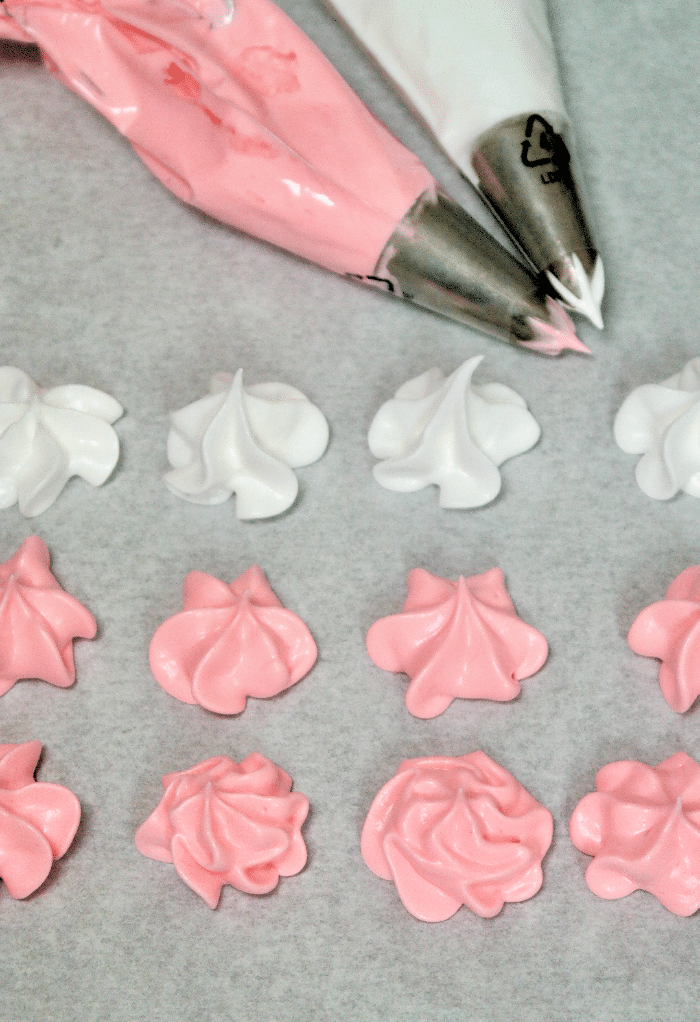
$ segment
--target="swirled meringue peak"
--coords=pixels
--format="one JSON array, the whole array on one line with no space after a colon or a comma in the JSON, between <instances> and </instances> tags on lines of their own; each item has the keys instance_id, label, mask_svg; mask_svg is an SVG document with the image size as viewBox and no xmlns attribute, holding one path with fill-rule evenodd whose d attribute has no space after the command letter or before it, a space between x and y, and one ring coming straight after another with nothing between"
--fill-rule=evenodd
<instances>
[{"instance_id":1,"label":"swirled meringue peak","mask_svg":"<svg viewBox=\"0 0 700 1022\"><path fill-rule=\"evenodd\" d=\"M505 903L528 900L542 887L541 861L550 846L553 832L552 815L536 801L514 777L480 750L460 757L430 757L403 761L396 775L380 790L371 807L362 831L361 848L364 861L377 876L394 882L401 900L408 911L422 921L437 922L451 918L463 904L485 919L497 915Z\"/></svg>"},{"instance_id":2,"label":"swirled meringue peak","mask_svg":"<svg viewBox=\"0 0 700 1022\"><path fill-rule=\"evenodd\" d=\"M581 851L594 857L586 871L586 881L593 894L608 900L621 898L639 889L654 895L664 907L679 916L690 916L700 907L700 766L687 754L678 752L654 768L637 761L617 761L604 766L596 775L596 792L587 794L578 804L571 818L569 830L572 842Z\"/></svg>"},{"instance_id":3,"label":"swirled meringue peak","mask_svg":"<svg viewBox=\"0 0 700 1022\"><path fill-rule=\"evenodd\" d=\"M372 661L383 670L407 673L411 679L406 695L406 707L418 718L432 718L442 713L455 698L510 701L520 693L520 679L529 677L540 669L548 656L548 645L544 636L519 618L505 586L503 572L499 568L455 582L434 576L420 567L409 572L407 584L408 594L401 613L380 619L371 626L367 635L367 648Z\"/></svg>"},{"instance_id":4,"label":"swirled meringue peak","mask_svg":"<svg viewBox=\"0 0 700 1022\"><path fill-rule=\"evenodd\" d=\"M29 536L12 558L0 566L0 695L4 695L19 679L41 679L59 687L69 687L75 680L73 638L94 638L97 628L93 615L72 596L65 592L51 572L49 550L38 536Z\"/></svg>"},{"instance_id":5,"label":"swirled meringue peak","mask_svg":"<svg viewBox=\"0 0 700 1022\"><path fill-rule=\"evenodd\" d=\"M656 602L642 610L633 623L628 634L628 643L633 651L643 656L661 659L659 682L664 697L669 706L678 713L688 711L700 693L700 566L691 566L680 573L668 588L664 599Z\"/></svg>"},{"instance_id":6,"label":"swirled meringue peak","mask_svg":"<svg viewBox=\"0 0 700 1022\"><path fill-rule=\"evenodd\" d=\"M370 427L368 440L371 453L382 461L374 467L374 477L383 487L400 492L414 492L432 484L439 486L441 508L470 508L484 505L496 497L502 485L498 468L505 460L530 449L539 440L540 428L521 397L507 386L496 383L474 385L471 378L484 356L476 356L464 362L447 380L439 368L431 369L401 386L393 398L380 407Z\"/></svg>"},{"instance_id":7,"label":"swirled meringue peak","mask_svg":"<svg viewBox=\"0 0 700 1022\"><path fill-rule=\"evenodd\" d=\"M0 745L0 875L10 895L18 899L25 898L34 892L46 880L54 860L62 857L71 845L80 821L81 809L79 801L69 789L57 784L35 782L34 775L42 749L41 741L30 741L25 743Z\"/></svg>"},{"instance_id":8,"label":"swirled meringue peak","mask_svg":"<svg viewBox=\"0 0 700 1022\"><path fill-rule=\"evenodd\" d=\"M151 641L149 656L152 673L164 690L185 703L198 704L211 711L229 715L241 713L245 709L247 697L268 698L278 694L297 682L312 668L317 656L317 647L307 627L299 617L284 608L270 587L262 570L254 565L229 585L200 571L189 572L183 584L183 611L166 620L156 631Z\"/></svg>"},{"instance_id":9,"label":"swirled meringue peak","mask_svg":"<svg viewBox=\"0 0 700 1022\"><path fill-rule=\"evenodd\" d=\"M658 500L669 500L681 490L694 497L700 497L700 358L694 358L688 362L682 371L660 384L643 385L633 390L620 407L614 423L614 436L619 447L627 453L643 455L636 466L635 476L639 486L646 495Z\"/></svg>"},{"instance_id":10,"label":"swirled meringue peak","mask_svg":"<svg viewBox=\"0 0 700 1022\"><path fill-rule=\"evenodd\" d=\"M235 374L219 373L211 378L209 395L172 414L167 444L168 459L173 469L164 476L165 483L173 493L191 502L211 505L221 503L236 493L236 514L239 519L265 518L280 514L292 505L298 493L298 481L292 469L309 465L322 457L328 443L329 431L325 417L300 391L284 383L267 383L244 387L242 369Z\"/></svg>"},{"instance_id":11,"label":"swirled meringue peak","mask_svg":"<svg viewBox=\"0 0 700 1022\"><path fill-rule=\"evenodd\" d=\"M69 478L78 475L94 486L102 485L113 471L119 457L119 440L111 424L122 416L123 410L119 403L104 392L83 385L65 385L43 391L20 368L0 367L0 510L17 503L22 514L28 517L39 515L55 502Z\"/></svg>"},{"instance_id":12,"label":"swirled meringue peak","mask_svg":"<svg viewBox=\"0 0 700 1022\"><path fill-rule=\"evenodd\" d=\"M245 893L264 894L274 889L281 878L299 873L306 863L307 851L300 830L310 807L305 795L291 792L292 778L260 753L252 753L239 764L225 756L214 757L186 770L165 775L162 779L164 794L158 806L135 833L136 848L145 856L163 862L173 863L180 878L213 909L218 905L223 884L228 884Z\"/></svg>"}]
</instances>

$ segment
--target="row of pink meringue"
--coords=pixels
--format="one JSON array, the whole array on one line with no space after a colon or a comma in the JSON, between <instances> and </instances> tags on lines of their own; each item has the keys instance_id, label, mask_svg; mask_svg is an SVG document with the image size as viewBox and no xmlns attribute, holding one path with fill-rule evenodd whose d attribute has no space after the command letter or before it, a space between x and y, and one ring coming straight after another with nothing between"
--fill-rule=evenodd
<instances>
[{"instance_id":1,"label":"row of pink meringue","mask_svg":"<svg viewBox=\"0 0 700 1022\"><path fill-rule=\"evenodd\" d=\"M443 712L455 698L485 698L500 701L513 699L520 691L519 681L538 671L548 655L546 638L519 618L507 592L502 571L496 567L487 573L452 582L416 568L408 577L408 596L402 613L376 621L367 635L367 647L372 660L385 670L406 673L412 678L405 700L410 713L425 719ZM223 714L241 713L248 697L264 698L280 693L305 675L316 660L316 645L304 622L280 605L261 570L255 565L229 585L200 572L190 572L183 585L183 609L158 628L151 641L149 659L156 681L177 699Z\"/></svg>"},{"instance_id":2,"label":"row of pink meringue","mask_svg":"<svg viewBox=\"0 0 700 1022\"><path fill-rule=\"evenodd\" d=\"M481 751L458 757L433 757L403 761L394 777L378 792L367 817L361 837L362 856L369 868L381 878L393 881L403 905L417 918L427 921L445 921L464 905L482 917L494 917L506 903L530 899L542 887L542 860L550 846L553 832L552 815L509 773ZM700 765L680 751L654 768L634 760L609 763L596 775L596 791L585 796L573 811L568 830L574 846L593 858L586 871L586 882L593 893L606 900L618 899L640 889L654 895L663 906L679 916L691 916L700 906Z\"/></svg>"},{"instance_id":3,"label":"row of pink meringue","mask_svg":"<svg viewBox=\"0 0 700 1022\"><path fill-rule=\"evenodd\" d=\"M457 757L434 756L404 761L373 801L361 834L361 853L367 866L378 876L394 883L403 906L419 920L434 922L450 919L463 905L486 919L498 914L506 903L526 901L538 892L543 882L542 861L552 842L553 816L506 770L480 751ZM255 752L238 764L227 756L216 756L191 768L164 775L162 800L136 832L135 845L144 856L173 865L179 877L213 909L217 907L224 884L249 894L269 894L283 878L300 873L308 856L301 830L310 808L306 796L292 790L292 777L261 754ZM596 790L581 799L570 820L569 834L576 847L593 858L585 874L589 888L602 899L619 899L638 889L652 893L670 912L687 917L700 908L700 765L680 751L654 768L635 761L612 762L597 772ZM73 841L81 818L80 802L68 788L33 779L42 748L39 740L0 746L0 876L12 898L26 898L44 883L55 860L63 856Z\"/></svg>"},{"instance_id":4,"label":"row of pink meringue","mask_svg":"<svg viewBox=\"0 0 700 1022\"><path fill-rule=\"evenodd\" d=\"M317 657L316 645L304 622L281 605L260 569L254 565L229 585L196 570L186 577L183 589L183 611L164 623L154 634L149 656L155 676L164 689L184 702L198 704L221 714L238 714L245 708L247 696L262 698L274 696L299 680L310 670ZM73 641L77 638L94 638L98 627L92 613L62 589L50 569L50 555L45 543L37 536L28 536L14 556L0 566L0 696L21 679L40 679L60 687L69 687L75 680Z\"/></svg>"},{"instance_id":5,"label":"row of pink meringue","mask_svg":"<svg viewBox=\"0 0 700 1022\"><path fill-rule=\"evenodd\" d=\"M408 575L408 594L401 613L377 620L367 634L367 649L375 665L385 670L409 675L410 683L405 697L408 710L417 717L430 718L442 713L456 697L508 701L520 694L520 681L539 671L549 654L546 638L518 617L506 589L502 571L497 567L483 574L453 581L438 578L419 568ZM665 597L642 610L629 629L628 642L633 652L661 660L659 679L661 690L670 707L680 713L687 711L700 694L700 564L683 570L668 588Z\"/></svg>"},{"instance_id":6,"label":"row of pink meringue","mask_svg":"<svg viewBox=\"0 0 700 1022\"><path fill-rule=\"evenodd\" d=\"M403 904L421 920L448 919L463 903L482 916L496 915L505 902L529 899L542 884L541 861L552 839L552 816L508 773L481 752L459 758L435 757L406 761L375 799L363 831L362 854L373 872L395 883ZM308 811L308 799L292 791L290 776L257 753L238 764L221 756L163 778L163 801L136 834L137 847L147 856L174 864L179 875L214 908L224 883L250 893L264 893L303 868L307 854L300 829ZM455 697L510 699L519 693L519 680L537 671L547 657L547 640L517 617L499 569L454 583L417 569L410 574L403 613L376 621L367 635L368 651L379 667L411 676L406 705L419 717L441 713ZM249 696L273 696L301 679L316 660L316 645L304 623L280 604L259 568L253 566L229 586L198 571L185 578L182 612L165 622L153 636L149 660L158 682L175 697L223 713L241 713ZM700 766L680 752L655 768L634 762L611 763L597 775L597 792L582 800L571 819L570 834L577 847L595 857L586 874L590 888L602 897L615 898L639 889L651 891L666 907L680 915L692 914L700 902ZM3 692L21 677L41 677L64 688L74 681L73 638L95 636L93 615L62 590L50 571L48 549L38 537L30 537L0 571L0 621L6 641L0 644ZM0 746L0 873L13 897L25 897L43 883L54 861L68 849L80 820L80 805L68 789L33 781L41 743ZM682 710L692 703L693 636L700 609L700 568L690 568L674 581L665 600L643 611L629 632L632 649L662 658L662 689L673 706ZM668 675L682 679L673 689Z\"/></svg>"},{"instance_id":7,"label":"row of pink meringue","mask_svg":"<svg viewBox=\"0 0 700 1022\"><path fill-rule=\"evenodd\" d=\"M455 698L508 701L520 694L520 681L538 672L549 655L546 637L518 617L499 568L453 582L418 568L408 574L407 596L401 612L375 621L367 635L367 648L372 661L381 669L410 676L405 705L416 718L432 718L442 713ZM245 709L247 697L272 698L307 675L317 658L317 646L304 621L281 605L260 568L253 565L229 585L200 571L189 572L183 584L183 610L167 620L155 631L148 654L153 675L165 691L182 701L221 714L239 714ZM97 627L93 614L63 590L51 572L48 548L38 536L30 536L0 570L0 696L20 679L37 678L65 688L75 681L73 639L95 637ZM633 624L627 641L636 653L661 659L660 685L668 704L678 712L686 711L700 693L700 565L684 570L667 590L666 598L644 609Z\"/></svg>"}]
</instances>

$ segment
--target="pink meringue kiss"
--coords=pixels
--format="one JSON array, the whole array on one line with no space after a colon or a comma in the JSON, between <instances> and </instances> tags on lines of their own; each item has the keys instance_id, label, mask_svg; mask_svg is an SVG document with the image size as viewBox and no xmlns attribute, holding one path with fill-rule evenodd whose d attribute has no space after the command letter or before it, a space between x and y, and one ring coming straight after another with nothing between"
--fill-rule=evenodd
<instances>
[{"instance_id":1,"label":"pink meringue kiss","mask_svg":"<svg viewBox=\"0 0 700 1022\"><path fill-rule=\"evenodd\" d=\"M637 761L612 762L601 769L596 776L596 792L588 794L580 801L571 818L569 830L572 842L580 851L595 857L586 870L586 881L593 894L608 900L621 898L639 889L654 895L664 907L679 916L690 916L700 907L700 766L687 754L680 751L654 768Z\"/></svg>"},{"instance_id":2,"label":"pink meringue kiss","mask_svg":"<svg viewBox=\"0 0 700 1022\"><path fill-rule=\"evenodd\" d=\"M245 709L247 697L268 698L276 695L297 682L312 668L317 656L317 647L307 627L299 617L284 608L270 587L262 570L254 565L229 585L196 570L188 574L183 584L183 611L166 620L156 631L150 644L149 659L153 675L165 691L187 704L197 704L219 714L238 714Z\"/></svg>"},{"instance_id":3,"label":"pink meringue kiss","mask_svg":"<svg viewBox=\"0 0 700 1022\"><path fill-rule=\"evenodd\" d=\"M394 882L404 907L421 921L435 922L449 919L463 904L482 917L494 917L506 903L528 900L542 887L541 861L552 841L553 825L551 813L533 798L517 780L480 750L460 757L430 757L403 761L396 775L379 792L370 809L362 832L361 849L364 861L377 876Z\"/></svg>"},{"instance_id":4,"label":"pink meringue kiss","mask_svg":"<svg viewBox=\"0 0 700 1022\"><path fill-rule=\"evenodd\" d=\"M304 795L291 792L292 780L285 772L259 753L252 753L239 764L225 756L214 757L187 770L166 775L162 778L164 793L160 804L136 832L135 845L144 856L163 862L172 862L182 880L213 909L218 905L223 884L228 884L245 893L266 894L276 887L281 876L291 876L300 872L306 863L307 853L300 829L308 813L309 803Z\"/></svg>"},{"instance_id":5,"label":"pink meringue kiss","mask_svg":"<svg viewBox=\"0 0 700 1022\"><path fill-rule=\"evenodd\" d=\"M50 570L50 555L44 542L37 536L30 536L23 543L15 555L0 566L0 695L5 694L19 679L41 679L59 687L69 687L76 680L72 642L74 638L94 638L97 628L93 615L73 597L62 589Z\"/></svg>"},{"instance_id":6,"label":"pink meringue kiss","mask_svg":"<svg viewBox=\"0 0 700 1022\"><path fill-rule=\"evenodd\" d=\"M33 777L42 749L41 741L30 741L25 743L0 745L0 875L10 895L17 899L25 898L38 889L48 876L54 860L62 857L71 845L80 821L81 809L79 801L70 790L60 785L36 782Z\"/></svg>"},{"instance_id":7,"label":"pink meringue kiss","mask_svg":"<svg viewBox=\"0 0 700 1022\"><path fill-rule=\"evenodd\" d=\"M700 566L692 566L681 572L667 589L665 599L654 603L642 610L633 623L628 634L628 643L632 650L641 655L661 659L659 682L664 697L669 706L679 714L687 711L700 693Z\"/></svg>"},{"instance_id":8,"label":"pink meringue kiss","mask_svg":"<svg viewBox=\"0 0 700 1022\"><path fill-rule=\"evenodd\" d=\"M519 618L505 587L503 572L497 567L485 573L453 581L436 577L422 568L410 571L407 584L408 593L402 613L380 619L370 627L366 641L369 654L374 663L383 670L406 673L411 679L406 695L406 707L417 718L431 718L441 714L455 698L507 701L517 697L521 688L519 680L530 676L541 668L549 654L545 637Z\"/></svg>"}]
</instances>

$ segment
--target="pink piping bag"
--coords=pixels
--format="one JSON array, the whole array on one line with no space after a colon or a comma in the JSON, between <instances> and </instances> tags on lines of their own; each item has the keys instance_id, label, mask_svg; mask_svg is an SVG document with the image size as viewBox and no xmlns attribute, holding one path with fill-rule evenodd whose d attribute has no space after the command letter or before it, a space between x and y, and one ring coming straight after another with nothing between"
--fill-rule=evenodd
<instances>
[{"instance_id":1,"label":"pink piping bag","mask_svg":"<svg viewBox=\"0 0 700 1022\"><path fill-rule=\"evenodd\" d=\"M283 12L268 0L121 0L109 5L93 0L1 0L0 37L38 44L50 71L104 115L128 140L153 173L177 196L215 218L337 272L349 275L507 340L551 355L567 348L585 351L568 316L533 276L457 205L442 194L430 172L375 119L318 49Z\"/></svg>"}]
</instances>

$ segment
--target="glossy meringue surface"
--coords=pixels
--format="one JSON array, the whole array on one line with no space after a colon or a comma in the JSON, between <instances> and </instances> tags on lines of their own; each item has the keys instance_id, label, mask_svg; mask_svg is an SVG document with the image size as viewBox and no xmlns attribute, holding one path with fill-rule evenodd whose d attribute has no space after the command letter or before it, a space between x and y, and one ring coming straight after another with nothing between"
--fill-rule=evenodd
<instances>
[{"instance_id":1,"label":"glossy meringue surface","mask_svg":"<svg viewBox=\"0 0 700 1022\"><path fill-rule=\"evenodd\" d=\"M656 602L643 609L633 623L628 634L629 647L636 653L661 660L659 682L664 697L669 706L678 713L688 711L700 693L700 566L690 566L679 574L669 586L664 599Z\"/></svg>"},{"instance_id":2,"label":"glossy meringue surface","mask_svg":"<svg viewBox=\"0 0 700 1022\"><path fill-rule=\"evenodd\" d=\"M329 431L325 417L299 390L284 383L268 383L243 387L243 372L239 369L235 375L220 373L211 378L209 395L172 414L167 444L168 459L172 468L164 477L165 483L174 494L194 503L219 504L236 494L236 515L242 519L266 518L280 514L293 504L298 492L298 482L293 469L311 464L321 457L328 443Z\"/></svg>"},{"instance_id":3,"label":"glossy meringue surface","mask_svg":"<svg viewBox=\"0 0 700 1022\"><path fill-rule=\"evenodd\" d=\"M383 487L400 492L414 492L432 484L439 486L439 506L447 508L472 508L488 503L496 497L502 485L498 468L505 460L530 449L539 440L540 428L521 397L509 387L499 383L473 384L472 377L484 356L475 356L465 362L446 379L440 369L433 368L402 385L393 397L380 407L369 429L368 440L371 453L381 461L373 467L374 477Z\"/></svg>"},{"instance_id":4,"label":"glossy meringue surface","mask_svg":"<svg viewBox=\"0 0 700 1022\"><path fill-rule=\"evenodd\" d=\"M42 749L41 741L30 741L19 744L0 744L0 876L12 898L22 899L33 893L46 880L54 860L62 857L71 845L80 821L81 809L79 801L69 789L61 785L34 781L34 775Z\"/></svg>"},{"instance_id":5,"label":"glossy meringue surface","mask_svg":"<svg viewBox=\"0 0 700 1022\"><path fill-rule=\"evenodd\" d=\"M394 777L381 789L372 804L362 832L361 848L364 861L377 876L393 881L404 906L420 920L434 922L450 919L463 904L482 917L489 918L498 914L506 902L526 901L540 889L542 882L541 862L551 843L553 830L552 815L509 773L481 751L458 757L429 757L403 761Z\"/></svg>"},{"instance_id":6,"label":"glossy meringue surface","mask_svg":"<svg viewBox=\"0 0 700 1022\"><path fill-rule=\"evenodd\" d=\"M691 916L700 906L700 765L685 752L678 752L655 767L636 761L624 760L608 764L596 774L596 792L586 795L577 806L570 820L570 838L579 850L594 857L586 871L586 882L593 893L604 899L619 899L639 889L654 895L664 907L679 916Z\"/></svg>"},{"instance_id":7,"label":"glossy meringue surface","mask_svg":"<svg viewBox=\"0 0 700 1022\"><path fill-rule=\"evenodd\" d=\"M317 656L317 647L307 627L299 617L282 606L259 566L253 565L229 585L202 572L190 571L183 584L183 611L166 620L156 631L151 641L149 655L151 669L160 686L180 700L222 714L237 714L243 711L248 697L267 698L278 694L298 681L312 668Z\"/></svg>"},{"instance_id":8,"label":"glossy meringue surface","mask_svg":"<svg viewBox=\"0 0 700 1022\"><path fill-rule=\"evenodd\" d=\"M537 672L547 659L548 645L544 636L519 618L505 586L504 575L500 568L466 578L461 575L456 583L433 575L418 567L410 572L407 583L408 594L401 613L380 619L372 625L367 635L367 649L374 663L384 670L408 674L411 680L406 695L406 706L415 717L432 718L443 712L455 698L507 701L517 697L521 688L519 681Z\"/></svg>"},{"instance_id":9,"label":"glossy meringue surface","mask_svg":"<svg viewBox=\"0 0 700 1022\"><path fill-rule=\"evenodd\" d=\"M645 494L657 500L668 500L681 491L695 497L700 497L700 358L693 358L685 366L682 371L661 383L640 386L631 392L618 411L614 425L614 436L619 447L625 452L642 455L635 469L637 483Z\"/></svg>"},{"instance_id":10,"label":"glossy meringue surface","mask_svg":"<svg viewBox=\"0 0 700 1022\"><path fill-rule=\"evenodd\" d=\"M160 804L136 832L135 841L138 850L147 857L173 864L180 878L213 909L219 902L222 885L228 884L248 894L266 894L276 887L281 876L291 876L303 870L307 855L301 828L310 807L305 795L291 792L291 777L260 753L252 753L239 764L225 755L211 758L189 769L165 775L162 780L164 791Z\"/></svg>"},{"instance_id":11,"label":"glossy meringue surface","mask_svg":"<svg viewBox=\"0 0 700 1022\"><path fill-rule=\"evenodd\" d=\"M119 439L111 424L122 416L123 410L117 401L104 392L83 385L66 385L42 390L22 369L6 366L0 368L0 510L18 503L22 515L36 517L53 504L70 478L77 475L94 486L102 485L111 475L119 456Z\"/></svg>"},{"instance_id":12,"label":"glossy meringue surface","mask_svg":"<svg viewBox=\"0 0 700 1022\"><path fill-rule=\"evenodd\" d=\"M0 695L5 694L19 679L41 679L59 687L69 687L75 680L73 642L75 638L94 638L98 627L93 616L78 600L63 590L50 570L50 555L45 543L37 536L29 536L13 556L0 566Z\"/></svg>"}]
</instances>

